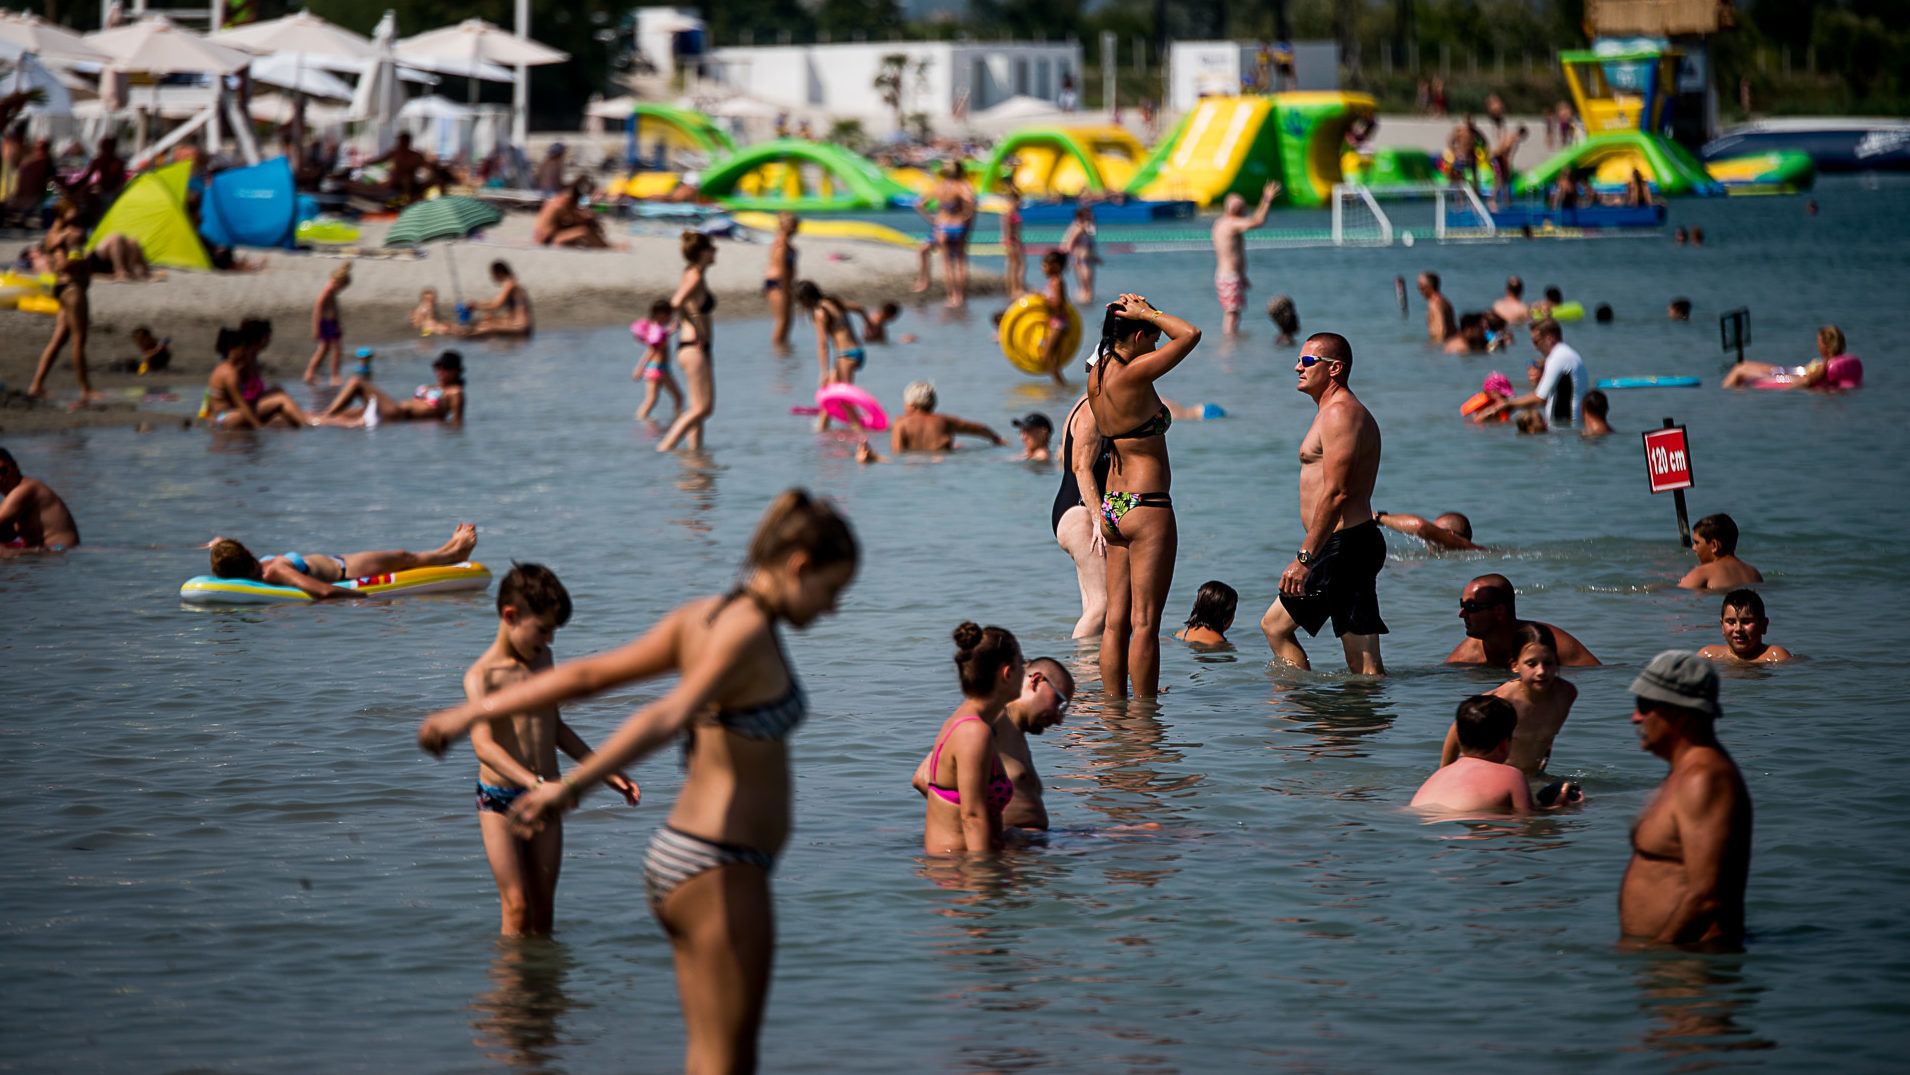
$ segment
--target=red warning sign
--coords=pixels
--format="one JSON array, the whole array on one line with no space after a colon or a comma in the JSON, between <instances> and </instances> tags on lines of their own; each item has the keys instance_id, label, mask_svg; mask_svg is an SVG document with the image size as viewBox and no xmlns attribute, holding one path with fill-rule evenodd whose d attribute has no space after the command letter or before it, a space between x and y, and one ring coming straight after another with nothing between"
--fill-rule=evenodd
<instances>
[{"instance_id":1,"label":"red warning sign","mask_svg":"<svg viewBox=\"0 0 1910 1075\"><path fill-rule=\"evenodd\" d=\"M1650 488L1653 494L1690 488L1693 484L1685 426L1672 426L1645 432L1642 434Z\"/></svg>"}]
</instances>

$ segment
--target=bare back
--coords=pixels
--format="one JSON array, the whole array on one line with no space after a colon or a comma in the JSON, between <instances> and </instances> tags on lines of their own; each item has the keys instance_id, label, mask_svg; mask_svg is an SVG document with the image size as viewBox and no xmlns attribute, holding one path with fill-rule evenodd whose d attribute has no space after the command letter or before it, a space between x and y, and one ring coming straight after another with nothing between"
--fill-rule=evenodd
<instances>
[{"instance_id":1,"label":"bare back","mask_svg":"<svg viewBox=\"0 0 1910 1075\"><path fill-rule=\"evenodd\" d=\"M1216 258L1216 273L1241 275L1245 266L1244 236L1249 227L1249 219L1243 216L1227 214L1218 218L1212 228L1212 241Z\"/></svg>"}]
</instances>

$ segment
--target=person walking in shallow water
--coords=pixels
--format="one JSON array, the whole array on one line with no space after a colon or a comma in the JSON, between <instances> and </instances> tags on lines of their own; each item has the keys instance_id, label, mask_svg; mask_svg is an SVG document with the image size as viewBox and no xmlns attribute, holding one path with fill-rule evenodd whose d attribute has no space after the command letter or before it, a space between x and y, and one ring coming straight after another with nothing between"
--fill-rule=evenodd
<instances>
[{"instance_id":1,"label":"person walking in shallow water","mask_svg":"<svg viewBox=\"0 0 1910 1075\"><path fill-rule=\"evenodd\" d=\"M1314 636L1329 619L1341 641L1349 670L1364 675L1384 675L1378 636L1389 632L1380 616L1375 583L1386 557L1386 542L1369 503L1381 461L1381 433L1377 422L1348 386L1353 358L1350 342L1336 333L1317 333L1307 339L1296 362L1297 388L1316 402L1316 416L1300 445L1300 519L1307 529L1297 553L1279 578L1279 596L1262 617L1261 626L1275 658L1303 669L1310 667L1305 650L1296 642L1299 628Z\"/></svg>"},{"instance_id":2,"label":"person walking in shallow water","mask_svg":"<svg viewBox=\"0 0 1910 1075\"><path fill-rule=\"evenodd\" d=\"M495 724L566 702L672 674L680 676L666 695L640 709L560 782L548 780L523 792L511 809L512 830L521 838L532 836L612 773L678 739L685 745L687 770L676 802L645 856L642 879L653 913L670 938L687 1034L686 1072L754 1071L776 940L768 877L790 830L793 787L787 741L807 714L806 697L783 650L778 629L785 622L799 629L832 612L857 569L858 544L846 521L833 507L793 488L773 501L750 540L745 581L727 594L697 598L677 608L646 635L614 651L562 664L428 718L418 730L419 747L437 756L480 721Z\"/></svg>"},{"instance_id":3,"label":"person walking in shallow water","mask_svg":"<svg viewBox=\"0 0 1910 1075\"><path fill-rule=\"evenodd\" d=\"M685 230L682 235L681 254L685 264L679 287L669 301L678 318L677 362L684 375L689 401L687 409L682 410L657 446L659 452L672 450L681 439L692 451L702 450L705 423L714 410L714 384L711 316L717 303L706 282L706 274L717 258L713 241L703 233Z\"/></svg>"}]
</instances>

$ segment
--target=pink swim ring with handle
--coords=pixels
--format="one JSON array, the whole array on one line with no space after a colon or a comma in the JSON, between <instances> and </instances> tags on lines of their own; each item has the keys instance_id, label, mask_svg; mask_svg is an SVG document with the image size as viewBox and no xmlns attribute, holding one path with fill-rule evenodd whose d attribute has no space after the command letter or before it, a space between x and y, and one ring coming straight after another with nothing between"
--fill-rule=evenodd
<instances>
[{"instance_id":1,"label":"pink swim ring with handle","mask_svg":"<svg viewBox=\"0 0 1910 1075\"><path fill-rule=\"evenodd\" d=\"M819 388L815 397L816 408L832 419L851 425L857 425L868 431L879 432L888 428L889 418L877 399L866 391L852 384L836 383Z\"/></svg>"}]
</instances>

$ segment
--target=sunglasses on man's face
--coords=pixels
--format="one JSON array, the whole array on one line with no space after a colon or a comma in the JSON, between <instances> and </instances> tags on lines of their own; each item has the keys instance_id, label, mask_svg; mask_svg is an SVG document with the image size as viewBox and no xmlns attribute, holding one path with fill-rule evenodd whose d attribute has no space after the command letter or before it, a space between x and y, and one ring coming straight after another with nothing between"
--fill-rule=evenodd
<instances>
[{"instance_id":1,"label":"sunglasses on man's face","mask_svg":"<svg viewBox=\"0 0 1910 1075\"><path fill-rule=\"evenodd\" d=\"M1029 674L1048 687L1057 699L1056 709L1057 717L1064 717L1067 713L1071 700L1068 695L1062 693L1056 684L1037 670Z\"/></svg>"},{"instance_id":2,"label":"sunglasses on man's face","mask_svg":"<svg viewBox=\"0 0 1910 1075\"><path fill-rule=\"evenodd\" d=\"M1318 363L1325 362L1336 361L1333 359L1316 355L1302 354L1298 356L1299 364L1304 368L1310 368Z\"/></svg>"},{"instance_id":3,"label":"sunglasses on man's face","mask_svg":"<svg viewBox=\"0 0 1910 1075\"><path fill-rule=\"evenodd\" d=\"M1498 607L1499 602L1487 600L1462 599L1459 604L1461 611L1467 614L1475 614Z\"/></svg>"}]
</instances>

